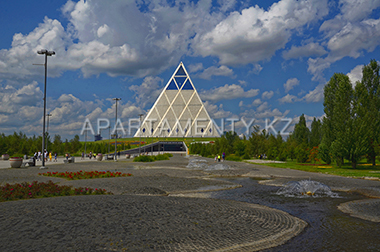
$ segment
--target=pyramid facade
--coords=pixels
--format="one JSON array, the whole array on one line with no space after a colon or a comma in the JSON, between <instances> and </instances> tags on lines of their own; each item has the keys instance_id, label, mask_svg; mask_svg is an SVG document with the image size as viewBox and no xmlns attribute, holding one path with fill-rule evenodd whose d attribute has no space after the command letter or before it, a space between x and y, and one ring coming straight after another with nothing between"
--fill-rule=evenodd
<instances>
[{"instance_id":1,"label":"pyramid facade","mask_svg":"<svg viewBox=\"0 0 380 252\"><path fill-rule=\"evenodd\" d=\"M135 137L157 137L219 137L219 132L215 129L214 125L187 72L183 63L181 62L168 82L153 106L149 111L135 135Z\"/></svg>"}]
</instances>

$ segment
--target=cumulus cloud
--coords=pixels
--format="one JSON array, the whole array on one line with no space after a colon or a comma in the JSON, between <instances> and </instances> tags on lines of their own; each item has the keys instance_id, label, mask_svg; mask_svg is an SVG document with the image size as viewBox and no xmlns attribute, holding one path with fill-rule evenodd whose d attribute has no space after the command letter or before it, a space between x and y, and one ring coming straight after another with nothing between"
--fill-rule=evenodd
<instances>
[{"instance_id":1,"label":"cumulus cloud","mask_svg":"<svg viewBox=\"0 0 380 252\"><path fill-rule=\"evenodd\" d=\"M317 43L309 43L309 44L298 47L296 46L292 46L290 50L286 51L283 52L283 58L287 60L290 59L298 58L315 56L319 57L324 55L328 52L321 46Z\"/></svg>"},{"instance_id":2,"label":"cumulus cloud","mask_svg":"<svg viewBox=\"0 0 380 252\"><path fill-rule=\"evenodd\" d=\"M196 63L198 64L193 64L189 65L189 71L190 73L199 72L197 71L203 70L203 64L201 63Z\"/></svg>"},{"instance_id":3,"label":"cumulus cloud","mask_svg":"<svg viewBox=\"0 0 380 252\"><path fill-rule=\"evenodd\" d=\"M328 68L335 62L340 60L345 57L357 58L362 55L363 51L371 52L380 45L380 19L374 19L370 17L371 13L380 7L380 1L376 0L366 1L352 1L344 0L340 2L340 13L338 14L332 19L324 21L320 27L319 31L324 34L326 40L327 40L326 44L329 51L328 55L324 58L309 59L308 62L309 66L308 70L313 76L313 80L319 81L321 83L326 82L323 76L323 71Z\"/></svg>"},{"instance_id":4,"label":"cumulus cloud","mask_svg":"<svg viewBox=\"0 0 380 252\"><path fill-rule=\"evenodd\" d=\"M197 34L193 46L195 52L203 56L215 56L219 58L221 64L230 65L254 63L271 58L276 51L284 47L291 37L292 33L295 29L301 29L305 25L313 22L328 14L327 0L297 1L289 0L275 3L266 11L256 5L256 6L244 9L240 12L233 12L225 19L217 24L214 29L203 34Z\"/></svg>"},{"instance_id":5,"label":"cumulus cloud","mask_svg":"<svg viewBox=\"0 0 380 252\"><path fill-rule=\"evenodd\" d=\"M129 87L129 90L134 91L136 95L134 95L137 105L143 108L144 108L148 105L152 105L154 102L158 97L162 91L162 85L163 81L161 78L148 76L148 77L144 78L143 83L140 85L133 85Z\"/></svg>"},{"instance_id":6,"label":"cumulus cloud","mask_svg":"<svg viewBox=\"0 0 380 252\"><path fill-rule=\"evenodd\" d=\"M279 102L282 103L295 103L293 102L298 101L298 98L297 97L293 95L287 94L287 95L279 99Z\"/></svg>"},{"instance_id":7,"label":"cumulus cloud","mask_svg":"<svg viewBox=\"0 0 380 252\"><path fill-rule=\"evenodd\" d=\"M230 85L226 84L225 86L220 87L209 90L202 91L200 94L202 100L207 101L212 101L214 102L222 100L227 100L239 98L248 98L256 96L259 94L259 89L251 89L247 91L244 90L241 86L234 84Z\"/></svg>"},{"instance_id":8,"label":"cumulus cloud","mask_svg":"<svg viewBox=\"0 0 380 252\"><path fill-rule=\"evenodd\" d=\"M214 66L213 66L204 70L201 74L197 75L200 78L210 80L212 76L227 76L233 78L234 78L233 71L233 70L225 66L221 66L218 68Z\"/></svg>"},{"instance_id":9,"label":"cumulus cloud","mask_svg":"<svg viewBox=\"0 0 380 252\"><path fill-rule=\"evenodd\" d=\"M233 113L229 111L225 111L223 108L223 104L218 105L220 106L211 103L208 101L207 100L204 104L205 107L211 118L215 119L222 118L227 118L232 116L233 114Z\"/></svg>"},{"instance_id":10,"label":"cumulus cloud","mask_svg":"<svg viewBox=\"0 0 380 252\"><path fill-rule=\"evenodd\" d=\"M265 91L264 93L263 91L262 98L263 99L271 99L273 97L274 93L273 91Z\"/></svg>"},{"instance_id":11,"label":"cumulus cloud","mask_svg":"<svg viewBox=\"0 0 380 252\"><path fill-rule=\"evenodd\" d=\"M300 99L303 100L309 103L312 102L319 102L323 101L324 93L324 84L320 84L313 90L309 91L305 96Z\"/></svg>"},{"instance_id":12,"label":"cumulus cloud","mask_svg":"<svg viewBox=\"0 0 380 252\"><path fill-rule=\"evenodd\" d=\"M363 74L362 76L362 72L364 65L358 65L350 71L347 75L349 77L352 84L355 87L357 81L361 81Z\"/></svg>"},{"instance_id":13,"label":"cumulus cloud","mask_svg":"<svg viewBox=\"0 0 380 252\"><path fill-rule=\"evenodd\" d=\"M252 103L252 105L256 107L262 104L262 101L259 99L255 99Z\"/></svg>"},{"instance_id":14,"label":"cumulus cloud","mask_svg":"<svg viewBox=\"0 0 380 252\"><path fill-rule=\"evenodd\" d=\"M286 93L287 93L291 90L296 86L299 85L299 80L296 78L290 78L292 79L288 79L286 83L283 85Z\"/></svg>"}]
</instances>

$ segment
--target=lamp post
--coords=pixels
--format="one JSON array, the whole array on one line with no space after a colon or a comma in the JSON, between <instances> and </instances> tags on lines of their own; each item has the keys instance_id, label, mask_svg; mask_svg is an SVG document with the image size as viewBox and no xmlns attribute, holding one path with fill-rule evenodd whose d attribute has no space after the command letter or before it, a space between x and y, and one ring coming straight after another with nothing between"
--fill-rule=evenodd
<instances>
[{"instance_id":1,"label":"lamp post","mask_svg":"<svg viewBox=\"0 0 380 252\"><path fill-rule=\"evenodd\" d=\"M48 119L47 121L47 125L46 140L46 150L48 150L48 141L47 137L49 134L49 117L53 115L48 113L47 115L46 115Z\"/></svg>"},{"instance_id":2,"label":"lamp post","mask_svg":"<svg viewBox=\"0 0 380 252\"><path fill-rule=\"evenodd\" d=\"M143 115L144 114L139 114L140 119L139 122L140 123L139 126L139 134L140 132L139 136L140 134L139 149L139 157L141 154L141 119Z\"/></svg>"},{"instance_id":3,"label":"lamp post","mask_svg":"<svg viewBox=\"0 0 380 252\"><path fill-rule=\"evenodd\" d=\"M116 157L117 151L117 128L116 130L117 122L117 104L120 99L121 101L121 98L113 98L114 101L115 99L116 105L115 121L115 133L116 131L115 136L115 153L114 160L117 161L117 155Z\"/></svg>"},{"instance_id":4,"label":"lamp post","mask_svg":"<svg viewBox=\"0 0 380 252\"><path fill-rule=\"evenodd\" d=\"M111 140L110 130L111 126L107 127L109 128L109 140L108 149L108 153L110 153L110 138Z\"/></svg>"},{"instance_id":5,"label":"lamp post","mask_svg":"<svg viewBox=\"0 0 380 252\"><path fill-rule=\"evenodd\" d=\"M55 52L53 51L49 51L45 49L43 49L39 51L36 52L41 55L45 55L45 65L44 63L45 69L45 73L44 92L44 99L43 97L44 102L43 119L43 130L42 137L43 135L42 142L42 148L43 152L42 165L40 168L41 169L46 169L45 164L45 153L44 149L45 145L45 127L46 109L46 95L47 77L47 57L50 56L55 55Z\"/></svg>"},{"instance_id":6,"label":"lamp post","mask_svg":"<svg viewBox=\"0 0 380 252\"><path fill-rule=\"evenodd\" d=\"M158 140L157 138L158 142L158 155L160 155L160 143L159 136L161 135L161 131L159 130L161 130L161 126L158 127L158 133L159 131L158 136Z\"/></svg>"},{"instance_id":7,"label":"lamp post","mask_svg":"<svg viewBox=\"0 0 380 252\"><path fill-rule=\"evenodd\" d=\"M152 123L151 136L152 136L151 149L151 154L153 157L153 138L154 126L154 122L150 122Z\"/></svg>"}]
</instances>

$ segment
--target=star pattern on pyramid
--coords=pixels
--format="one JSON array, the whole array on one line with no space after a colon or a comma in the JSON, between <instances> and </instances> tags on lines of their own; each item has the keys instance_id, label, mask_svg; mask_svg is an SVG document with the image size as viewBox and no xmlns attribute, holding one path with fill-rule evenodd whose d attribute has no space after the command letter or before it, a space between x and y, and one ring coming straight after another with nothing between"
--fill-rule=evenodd
<instances>
[{"instance_id":1,"label":"star pattern on pyramid","mask_svg":"<svg viewBox=\"0 0 380 252\"><path fill-rule=\"evenodd\" d=\"M143 121L140 127L136 132L135 137L148 137L152 136L167 137L218 137L220 136L214 125L187 72L183 63L181 62L177 68Z\"/></svg>"}]
</instances>

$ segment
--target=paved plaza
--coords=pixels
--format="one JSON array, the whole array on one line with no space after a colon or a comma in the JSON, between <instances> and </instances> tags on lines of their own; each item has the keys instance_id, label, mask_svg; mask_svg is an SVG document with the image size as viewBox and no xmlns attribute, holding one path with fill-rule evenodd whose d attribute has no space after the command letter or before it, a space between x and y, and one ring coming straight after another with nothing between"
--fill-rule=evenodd
<instances>
[{"instance_id":1,"label":"paved plaza","mask_svg":"<svg viewBox=\"0 0 380 252\"><path fill-rule=\"evenodd\" d=\"M291 180L308 179L315 179L329 185L333 190L344 191L354 190L372 197L380 198L380 182L346 178L286 169L280 169L238 162L225 162L230 169L201 170L188 168L189 158L175 154L169 161L161 161L150 163L136 163L122 157L118 162L112 161L77 160L72 164L64 164L62 159L55 164L47 162L48 170L40 170L38 166L15 169L4 168L0 170L0 184L51 180L61 185L71 185L75 187L88 187L105 189L115 194L109 195L58 197L7 202L0 203L0 251L7 251L233 251L257 251L281 245L298 235L307 227L308 223L283 211L268 207L239 201L207 198L201 192L238 189L241 185L220 179L236 177L268 178L260 183L278 186ZM133 174L129 177L80 180L69 181L59 178L41 176L37 173L49 171L80 171L79 170L118 171ZM376 222L379 217L378 208L380 201L375 199L369 203L371 207L365 216ZM362 203L342 206L347 212L351 210L366 211ZM213 159L203 159L210 165L215 164Z\"/></svg>"}]
</instances>

